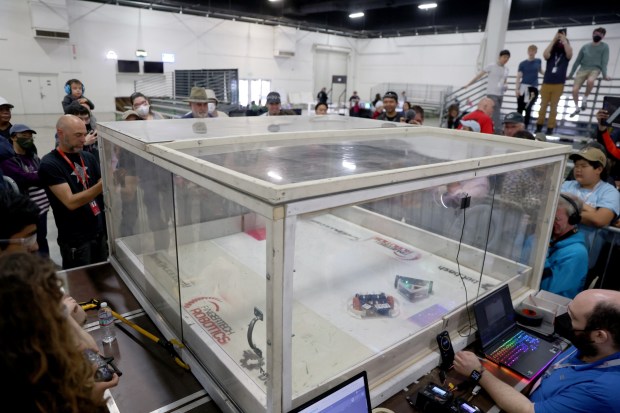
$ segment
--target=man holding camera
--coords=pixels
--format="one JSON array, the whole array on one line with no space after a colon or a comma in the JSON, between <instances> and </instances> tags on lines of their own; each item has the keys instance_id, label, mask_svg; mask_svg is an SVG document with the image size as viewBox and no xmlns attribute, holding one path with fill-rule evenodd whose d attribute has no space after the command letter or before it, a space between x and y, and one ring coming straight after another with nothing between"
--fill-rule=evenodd
<instances>
[{"instance_id":1,"label":"man holding camera","mask_svg":"<svg viewBox=\"0 0 620 413\"><path fill-rule=\"evenodd\" d=\"M543 82L540 93L541 99L541 105L537 120L536 129L537 134L541 133L545 120L547 106L550 106L550 110L546 134L551 135L556 125L557 106L562 95L568 67L568 63L572 57L573 51L569 41L566 36L566 29L560 29L544 51L543 56L547 62Z\"/></svg>"}]
</instances>

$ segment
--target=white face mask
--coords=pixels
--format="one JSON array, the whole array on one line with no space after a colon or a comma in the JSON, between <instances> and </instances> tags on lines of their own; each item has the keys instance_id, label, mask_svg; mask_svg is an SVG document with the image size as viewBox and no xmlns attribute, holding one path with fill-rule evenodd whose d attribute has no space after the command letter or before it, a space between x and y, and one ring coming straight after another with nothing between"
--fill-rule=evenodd
<instances>
[{"instance_id":1,"label":"white face mask","mask_svg":"<svg viewBox=\"0 0 620 413\"><path fill-rule=\"evenodd\" d=\"M208 112L211 113L215 112L216 108L216 104L211 102L209 102L208 105Z\"/></svg>"},{"instance_id":2,"label":"white face mask","mask_svg":"<svg viewBox=\"0 0 620 413\"><path fill-rule=\"evenodd\" d=\"M150 110L150 106L148 105L142 105L135 110L137 112L139 116L143 118L147 116L148 115Z\"/></svg>"}]
</instances>

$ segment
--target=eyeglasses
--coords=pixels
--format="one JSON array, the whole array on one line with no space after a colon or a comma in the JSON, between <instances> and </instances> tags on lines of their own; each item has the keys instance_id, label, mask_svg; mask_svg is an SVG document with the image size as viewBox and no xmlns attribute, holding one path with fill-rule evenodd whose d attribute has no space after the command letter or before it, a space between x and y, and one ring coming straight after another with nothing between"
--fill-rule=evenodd
<instances>
[{"instance_id":1,"label":"eyeglasses","mask_svg":"<svg viewBox=\"0 0 620 413\"><path fill-rule=\"evenodd\" d=\"M24 238L4 239L0 239L0 244L20 244L24 246L25 247L29 247L33 246L36 242L37 238L37 234L36 233Z\"/></svg>"}]
</instances>

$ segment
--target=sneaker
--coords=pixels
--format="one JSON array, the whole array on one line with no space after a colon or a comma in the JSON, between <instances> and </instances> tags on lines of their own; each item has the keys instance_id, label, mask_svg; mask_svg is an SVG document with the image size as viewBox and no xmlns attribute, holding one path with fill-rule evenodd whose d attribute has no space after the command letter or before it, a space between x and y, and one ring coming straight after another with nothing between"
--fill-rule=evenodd
<instances>
[{"instance_id":1,"label":"sneaker","mask_svg":"<svg viewBox=\"0 0 620 413\"><path fill-rule=\"evenodd\" d=\"M569 117L574 117L574 116L579 114L581 111L578 107L576 110L569 115Z\"/></svg>"},{"instance_id":2,"label":"sneaker","mask_svg":"<svg viewBox=\"0 0 620 413\"><path fill-rule=\"evenodd\" d=\"M542 141L546 141L546 136L545 134L541 132L537 132L535 135L535 140Z\"/></svg>"},{"instance_id":3,"label":"sneaker","mask_svg":"<svg viewBox=\"0 0 620 413\"><path fill-rule=\"evenodd\" d=\"M580 109L582 110L586 110L587 106L587 103L585 99L582 102Z\"/></svg>"},{"instance_id":4,"label":"sneaker","mask_svg":"<svg viewBox=\"0 0 620 413\"><path fill-rule=\"evenodd\" d=\"M547 136L552 135L553 135L553 133L554 129L552 128L547 128L546 134Z\"/></svg>"}]
</instances>

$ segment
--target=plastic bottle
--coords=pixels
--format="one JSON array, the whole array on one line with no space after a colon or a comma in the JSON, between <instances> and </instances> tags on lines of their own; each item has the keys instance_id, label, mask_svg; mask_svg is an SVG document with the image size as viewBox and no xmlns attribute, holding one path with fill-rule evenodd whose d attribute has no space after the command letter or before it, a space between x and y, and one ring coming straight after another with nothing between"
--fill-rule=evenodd
<instances>
[{"instance_id":1,"label":"plastic bottle","mask_svg":"<svg viewBox=\"0 0 620 413\"><path fill-rule=\"evenodd\" d=\"M102 339L103 343L109 343L113 342L116 338L116 334L114 328L114 317L111 310L109 306L108 308L107 302L102 302L99 309L98 314L99 324L102 331Z\"/></svg>"}]
</instances>

